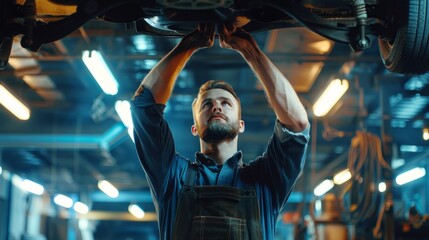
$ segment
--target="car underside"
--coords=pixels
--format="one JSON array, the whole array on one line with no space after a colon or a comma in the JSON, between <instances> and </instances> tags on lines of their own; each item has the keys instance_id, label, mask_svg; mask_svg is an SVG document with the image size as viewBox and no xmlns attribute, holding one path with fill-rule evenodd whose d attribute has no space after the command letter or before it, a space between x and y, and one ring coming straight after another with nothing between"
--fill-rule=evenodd
<instances>
[{"instance_id":1,"label":"car underside","mask_svg":"<svg viewBox=\"0 0 429 240\"><path fill-rule=\"evenodd\" d=\"M384 0L285 0L281 1L207 0L153 0L149 1L135 0L111 0L107 1L95 0L29 0L21 2L9 0L2 0L0 35L1 39L1 68L6 66L13 37L22 34L21 46L36 52L41 45L61 39L92 19L120 23L126 23L126 27L144 34L164 36L180 36L189 33L201 22L218 23L234 23L250 32L265 31L273 29L296 27L306 27L322 36L335 41L349 44L353 51L358 52L370 47L373 41L378 39L381 56L388 70L400 73L421 73L429 70L428 57L429 30L425 27L429 21L426 11L429 4L427 0L388 1ZM57 6L55 11L47 13L40 11L40 6L47 3ZM67 14L58 9L74 6L75 11ZM415 61L426 63L416 66Z\"/></svg>"}]
</instances>

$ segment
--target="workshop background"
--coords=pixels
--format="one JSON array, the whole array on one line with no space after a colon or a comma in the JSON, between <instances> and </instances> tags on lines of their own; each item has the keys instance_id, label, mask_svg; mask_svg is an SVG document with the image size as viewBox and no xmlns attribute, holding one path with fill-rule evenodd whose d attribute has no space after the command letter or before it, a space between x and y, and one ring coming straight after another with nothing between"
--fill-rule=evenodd
<instances>
[{"instance_id":1,"label":"workshop background","mask_svg":"<svg viewBox=\"0 0 429 240\"><path fill-rule=\"evenodd\" d=\"M146 178L139 162L129 132L132 127L127 119L127 105L141 81L153 66L181 40L176 37L159 37L139 34L119 24L93 20L87 23L65 38L45 45L37 52L30 52L20 46L18 36L14 43L8 67L0 72L0 98L7 95L5 88L31 110L19 119L4 106L0 107L0 239L128 239L158 239L156 216ZM428 223L423 220L429 212L429 141L429 73L420 75L395 74L387 71L380 58L377 44L360 53L352 53L348 45L330 41L304 28L292 28L262 32L253 34L260 47L292 83L307 111L311 125L311 139L304 172L300 177L277 224L277 239L365 239L385 237L390 234L399 239L425 239L429 236ZM190 132L192 122L191 104L200 85L207 80L216 79L228 81L234 86L242 101L242 115L247 130L239 136L239 148L244 154L245 161L251 160L263 153L273 129L275 117L267 102L260 84L246 63L238 53L220 48L217 39L214 47L196 52L180 75L164 114L174 134L177 152L192 159L200 143ZM82 55L94 50L101 53L117 82L117 89L102 89L86 66ZM329 96L344 91L325 115L313 106L331 82L336 79L338 89L330 91ZM99 189L106 185L115 187L106 193ZM412 170L410 175L400 175Z\"/></svg>"}]
</instances>

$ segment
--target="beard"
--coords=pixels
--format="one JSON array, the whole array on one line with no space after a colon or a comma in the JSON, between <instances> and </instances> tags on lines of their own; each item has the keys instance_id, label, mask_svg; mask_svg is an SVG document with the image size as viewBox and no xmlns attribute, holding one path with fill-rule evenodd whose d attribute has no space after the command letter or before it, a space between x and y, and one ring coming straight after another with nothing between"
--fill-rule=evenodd
<instances>
[{"instance_id":1,"label":"beard","mask_svg":"<svg viewBox=\"0 0 429 240\"><path fill-rule=\"evenodd\" d=\"M223 141L231 140L233 139L238 135L239 131L239 125L238 121L232 122L231 123L227 121L226 122L226 123L215 120L216 121L209 121L206 126L202 127L197 124L198 131L200 135L200 138L206 142L211 143L217 143Z\"/></svg>"}]
</instances>

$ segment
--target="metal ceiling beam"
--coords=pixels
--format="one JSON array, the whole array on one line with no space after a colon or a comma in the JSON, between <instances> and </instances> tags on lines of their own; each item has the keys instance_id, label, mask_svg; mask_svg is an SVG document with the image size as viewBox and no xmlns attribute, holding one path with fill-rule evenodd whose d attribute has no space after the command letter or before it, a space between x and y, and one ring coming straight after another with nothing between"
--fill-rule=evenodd
<instances>
[{"instance_id":1,"label":"metal ceiling beam","mask_svg":"<svg viewBox=\"0 0 429 240\"><path fill-rule=\"evenodd\" d=\"M0 147L21 148L34 148L57 149L99 149L100 145L101 137L97 135L59 135L37 134L9 134L5 135L0 135Z\"/></svg>"},{"instance_id":2,"label":"metal ceiling beam","mask_svg":"<svg viewBox=\"0 0 429 240\"><path fill-rule=\"evenodd\" d=\"M54 134L8 134L0 135L0 147L18 148L35 149L33 148L58 149L109 149L111 143L117 141L116 137L126 135L122 133L127 130L122 123L117 123L104 133L100 135L88 134Z\"/></svg>"}]
</instances>

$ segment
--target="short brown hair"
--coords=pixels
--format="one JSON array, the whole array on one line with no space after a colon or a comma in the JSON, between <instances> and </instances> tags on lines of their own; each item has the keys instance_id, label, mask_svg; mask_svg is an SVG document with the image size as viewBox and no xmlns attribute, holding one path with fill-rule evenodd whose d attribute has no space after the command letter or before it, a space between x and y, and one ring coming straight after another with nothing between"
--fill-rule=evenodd
<instances>
[{"instance_id":1,"label":"short brown hair","mask_svg":"<svg viewBox=\"0 0 429 240\"><path fill-rule=\"evenodd\" d=\"M232 94L237 101L239 106L239 116L241 119L241 105L240 100L233 88L230 84L222 80L209 80L200 87L199 90L197 97L194 100L192 104L192 109L194 109L195 104L201 95L210 90L215 89L222 89Z\"/></svg>"}]
</instances>

